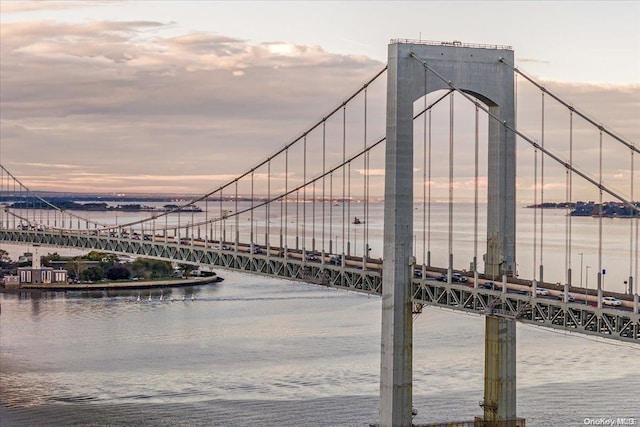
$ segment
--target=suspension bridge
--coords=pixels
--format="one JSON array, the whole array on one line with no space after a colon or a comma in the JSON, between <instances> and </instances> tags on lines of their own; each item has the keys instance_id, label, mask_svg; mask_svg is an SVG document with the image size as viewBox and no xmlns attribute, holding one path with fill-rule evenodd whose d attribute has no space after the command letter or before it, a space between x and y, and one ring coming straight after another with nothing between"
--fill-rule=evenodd
<instances>
[{"instance_id":1,"label":"suspension bridge","mask_svg":"<svg viewBox=\"0 0 640 427\"><path fill-rule=\"evenodd\" d=\"M412 425L412 321L427 305L486 316L485 391L481 406L485 414L474 425L524 426L516 414L515 321L636 344L640 343L638 284L639 206L635 192L637 143L631 142L516 67L511 47L442 42L394 40L389 45L389 64L295 137L256 164L211 191L164 210L114 215L65 210L43 197L0 164L0 242L93 250L208 266L294 280L382 296L382 329L380 399L380 425ZM519 94L527 91L538 98L539 112L523 116L518 110ZM386 124L374 119L380 106L370 100L386 97ZM630 163L610 162L613 152ZM596 279L588 288L589 268ZM589 263L583 283L584 259Z\"/></svg>"}]
</instances>

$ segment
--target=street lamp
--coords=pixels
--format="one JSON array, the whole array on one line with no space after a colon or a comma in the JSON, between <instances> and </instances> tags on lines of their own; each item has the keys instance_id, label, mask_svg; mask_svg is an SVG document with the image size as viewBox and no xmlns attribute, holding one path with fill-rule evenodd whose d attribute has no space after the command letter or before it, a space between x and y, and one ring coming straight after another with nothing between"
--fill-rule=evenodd
<instances>
[{"instance_id":1,"label":"street lamp","mask_svg":"<svg viewBox=\"0 0 640 427\"><path fill-rule=\"evenodd\" d=\"M585 293L585 304L589 305L588 304L588 272L589 268L591 268L590 266L586 266L586 276Z\"/></svg>"}]
</instances>

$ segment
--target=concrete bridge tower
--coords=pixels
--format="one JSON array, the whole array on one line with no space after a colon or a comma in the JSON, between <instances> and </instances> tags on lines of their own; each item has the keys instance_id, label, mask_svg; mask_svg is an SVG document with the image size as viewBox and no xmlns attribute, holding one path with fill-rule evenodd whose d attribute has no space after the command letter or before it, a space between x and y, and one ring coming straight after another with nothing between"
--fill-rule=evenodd
<instances>
[{"instance_id":1,"label":"concrete bridge tower","mask_svg":"<svg viewBox=\"0 0 640 427\"><path fill-rule=\"evenodd\" d=\"M511 275L515 272L515 135L504 127L503 123L515 127L514 73L500 62L501 57L513 64L513 52L509 47L465 45L459 42L447 43L392 41L388 50L385 199L382 316L380 426L410 426L412 419L412 310L411 291L412 269L415 259L412 253L413 213L413 102L432 91L451 88L449 83L482 101L501 122L489 118L488 173L487 251L485 258L485 273L494 276ZM515 328L505 327L504 322L487 322L487 334L497 341L486 348L500 352L500 360L514 360L491 371L493 376L484 384L500 384L495 388L498 394L484 397L496 408L497 419L506 419L515 413ZM449 258L452 265L452 253Z\"/></svg>"}]
</instances>

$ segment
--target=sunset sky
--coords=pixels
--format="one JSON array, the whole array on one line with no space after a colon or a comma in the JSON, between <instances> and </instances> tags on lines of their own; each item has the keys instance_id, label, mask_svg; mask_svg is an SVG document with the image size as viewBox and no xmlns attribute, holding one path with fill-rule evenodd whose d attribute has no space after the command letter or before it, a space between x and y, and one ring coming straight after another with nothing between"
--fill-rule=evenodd
<instances>
[{"instance_id":1,"label":"sunset sky","mask_svg":"<svg viewBox=\"0 0 640 427\"><path fill-rule=\"evenodd\" d=\"M291 141L384 66L389 39L400 38L508 45L514 48L517 66L636 145L640 139L640 2L620 2L327 2L181 2L173 1L15 2L3 0L0 4L0 163L34 190L113 192L203 193L239 174ZM629 153L606 140L607 178L616 188L629 192ZM550 135L567 133L567 115L551 109L546 127ZM530 159L519 166L519 187L530 187ZM539 114L539 95L519 103L519 110ZM562 172L549 173L548 188L563 184ZM519 122L532 133L538 132L536 118ZM383 123L384 117L370 117L371 122ZM382 95L371 94L372 100L384 101ZM522 87L522 95L534 91Z\"/></svg>"}]
</instances>

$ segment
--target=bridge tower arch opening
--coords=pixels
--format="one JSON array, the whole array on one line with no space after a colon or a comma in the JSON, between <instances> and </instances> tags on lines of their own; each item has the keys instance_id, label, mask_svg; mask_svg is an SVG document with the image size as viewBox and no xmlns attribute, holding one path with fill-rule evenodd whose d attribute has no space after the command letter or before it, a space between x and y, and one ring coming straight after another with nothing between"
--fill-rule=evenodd
<instances>
[{"instance_id":1,"label":"bridge tower arch opening","mask_svg":"<svg viewBox=\"0 0 640 427\"><path fill-rule=\"evenodd\" d=\"M514 53L510 47L467 45L458 42L448 43L392 41L388 48L386 146L385 160L384 231L380 400L380 426L411 426L412 390L412 302L411 287L412 271L415 260L412 250L413 228L413 166L414 162L413 115L414 101L434 91L457 87L488 105L491 115L498 117L499 122L489 116L488 131L487 249L484 262L485 274L493 276L512 276L515 272L515 185L516 157L515 136L504 124L515 128L514 74L500 59L513 63ZM512 385L502 389L515 391L515 374Z\"/></svg>"}]
</instances>

